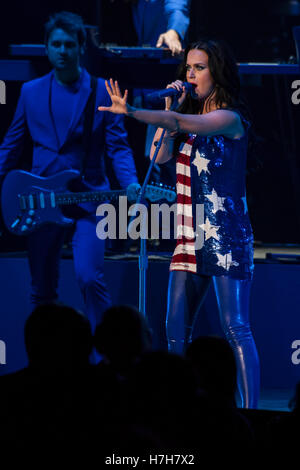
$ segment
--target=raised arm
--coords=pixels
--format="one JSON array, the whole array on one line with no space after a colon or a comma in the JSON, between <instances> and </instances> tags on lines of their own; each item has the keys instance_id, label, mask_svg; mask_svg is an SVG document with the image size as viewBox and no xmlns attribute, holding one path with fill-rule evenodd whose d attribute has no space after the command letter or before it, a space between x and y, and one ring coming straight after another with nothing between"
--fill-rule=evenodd
<instances>
[{"instance_id":1,"label":"raised arm","mask_svg":"<svg viewBox=\"0 0 300 470\"><path fill-rule=\"evenodd\" d=\"M165 129L179 133L192 133L200 135L225 135L231 138L241 137L243 133L239 116L232 111L226 110L218 110L202 115L179 114L175 112L157 111L138 109L128 106L127 115L143 122L165 128Z\"/></svg>"},{"instance_id":2,"label":"raised arm","mask_svg":"<svg viewBox=\"0 0 300 470\"><path fill-rule=\"evenodd\" d=\"M122 97L117 81L110 80L110 85L106 82L107 89L113 104L109 107L99 107L99 111L109 111L118 114L124 114L145 123L164 128L170 131L181 133L192 133L200 135L205 135L209 136L221 134L230 138L238 138L242 136L244 131L239 115L233 111L221 109L202 115L190 114L182 114L171 111L166 111L138 109L134 108L127 104L127 96L128 94L127 89Z\"/></svg>"}]
</instances>

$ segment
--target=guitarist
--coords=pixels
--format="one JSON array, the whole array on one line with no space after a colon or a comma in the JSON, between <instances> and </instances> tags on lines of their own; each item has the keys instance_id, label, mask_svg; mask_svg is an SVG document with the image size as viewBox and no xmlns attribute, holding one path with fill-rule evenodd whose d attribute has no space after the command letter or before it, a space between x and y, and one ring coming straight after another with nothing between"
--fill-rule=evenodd
<instances>
[{"instance_id":1,"label":"guitarist","mask_svg":"<svg viewBox=\"0 0 300 470\"><path fill-rule=\"evenodd\" d=\"M38 79L23 84L14 118L0 148L0 177L4 177L8 171L17 167L19 158L22 153L25 135L28 131L33 142L33 154L32 173L42 176L51 176L68 169L80 170L84 180L98 190L110 190L109 182L105 172L104 156L108 154L121 187L125 188L130 184L137 181L136 171L131 150L128 145L122 117L107 113L97 113L97 105L109 106L110 100L102 78L92 79L86 70L80 67L80 57L84 50L86 34L81 16L69 12L62 12L52 15L45 26L45 36L46 52L53 69L50 73ZM111 303L104 279L104 256L105 242L96 237L96 206L91 204L88 213L76 221L72 241L73 254L76 276L84 299L86 312L93 330L101 320L102 313ZM64 241L65 229L54 225L46 225L28 236L28 253L32 284L31 299L33 307L42 303L54 301L57 297L60 252Z\"/></svg>"}]
</instances>

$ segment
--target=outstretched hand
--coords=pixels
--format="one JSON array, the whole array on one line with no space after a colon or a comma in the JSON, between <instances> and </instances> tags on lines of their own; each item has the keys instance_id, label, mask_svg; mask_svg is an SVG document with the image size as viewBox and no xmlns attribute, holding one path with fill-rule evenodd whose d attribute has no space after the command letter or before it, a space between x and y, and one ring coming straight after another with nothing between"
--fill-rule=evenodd
<instances>
[{"instance_id":1,"label":"outstretched hand","mask_svg":"<svg viewBox=\"0 0 300 470\"><path fill-rule=\"evenodd\" d=\"M127 104L128 90L125 90L123 97L122 95L117 81L110 80L105 82L106 88L113 104L109 107L101 106L97 107L99 111L108 111L117 114L127 114L128 112Z\"/></svg>"}]
</instances>

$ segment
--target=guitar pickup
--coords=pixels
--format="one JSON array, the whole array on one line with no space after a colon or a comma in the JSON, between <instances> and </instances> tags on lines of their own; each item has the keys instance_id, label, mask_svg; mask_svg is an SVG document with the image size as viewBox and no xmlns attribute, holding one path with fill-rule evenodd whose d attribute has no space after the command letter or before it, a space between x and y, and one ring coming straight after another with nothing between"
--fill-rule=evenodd
<instances>
[{"instance_id":1,"label":"guitar pickup","mask_svg":"<svg viewBox=\"0 0 300 470\"><path fill-rule=\"evenodd\" d=\"M41 209L44 209L45 207L45 199L44 194L42 191L39 195L39 200Z\"/></svg>"},{"instance_id":2,"label":"guitar pickup","mask_svg":"<svg viewBox=\"0 0 300 470\"><path fill-rule=\"evenodd\" d=\"M35 196L31 194L27 195L18 195L19 199L20 209L23 211L28 209L32 210L35 209L36 204L35 200Z\"/></svg>"},{"instance_id":3,"label":"guitar pickup","mask_svg":"<svg viewBox=\"0 0 300 470\"><path fill-rule=\"evenodd\" d=\"M19 199L19 201L20 209L24 211L25 209L26 211L26 200L25 196L18 195Z\"/></svg>"},{"instance_id":4,"label":"guitar pickup","mask_svg":"<svg viewBox=\"0 0 300 470\"><path fill-rule=\"evenodd\" d=\"M28 195L29 209L34 209L34 198L32 194L30 194Z\"/></svg>"}]
</instances>

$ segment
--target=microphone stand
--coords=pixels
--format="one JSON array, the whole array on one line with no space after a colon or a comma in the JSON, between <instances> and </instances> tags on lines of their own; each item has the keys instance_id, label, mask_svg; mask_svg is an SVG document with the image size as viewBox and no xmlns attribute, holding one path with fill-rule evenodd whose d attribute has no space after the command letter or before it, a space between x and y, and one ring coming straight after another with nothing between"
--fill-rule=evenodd
<instances>
[{"instance_id":1,"label":"microphone stand","mask_svg":"<svg viewBox=\"0 0 300 470\"><path fill-rule=\"evenodd\" d=\"M144 232L144 215L142 212L141 231L140 243L139 264L139 311L146 317L146 274L148 267L147 245L146 244L147 239ZM165 135L166 129L163 129L161 136L157 144L153 157L151 161L146 175L142 186L139 192L137 200L135 204L139 204L143 198L152 170L156 160L157 156L162 144L163 139ZM131 220L129 223L129 228L130 226Z\"/></svg>"},{"instance_id":2,"label":"microphone stand","mask_svg":"<svg viewBox=\"0 0 300 470\"><path fill-rule=\"evenodd\" d=\"M146 274L148 267L148 261L146 241L148 239L144 236L144 220L142 217L141 228L140 246L139 261L139 311L146 317ZM164 128L161 135L157 143L153 157L151 161L146 175L142 186L139 192L136 204L139 204L143 197L154 165L159 151L161 147L166 131ZM173 110L177 108L178 102L177 97L174 95L170 110ZM129 228L130 226L131 220L129 223Z\"/></svg>"}]
</instances>

